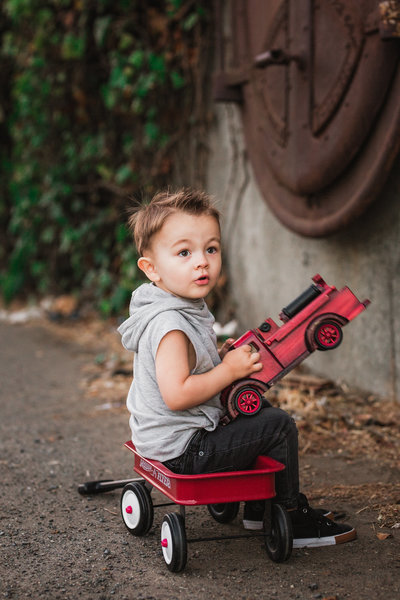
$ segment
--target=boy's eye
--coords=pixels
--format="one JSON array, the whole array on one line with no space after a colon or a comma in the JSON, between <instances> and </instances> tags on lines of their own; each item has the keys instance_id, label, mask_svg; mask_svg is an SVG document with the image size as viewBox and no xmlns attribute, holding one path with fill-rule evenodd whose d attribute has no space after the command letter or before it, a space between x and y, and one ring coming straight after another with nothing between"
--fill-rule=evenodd
<instances>
[{"instance_id":1,"label":"boy's eye","mask_svg":"<svg viewBox=\"0 0 400 600\"><path fill-rule=\"evenodd\" d=\"M178 256L186 257L190 254L188 250L184 249L185 250L181 250L178 254Z\"/></svg>"},{"instance_id":2,"label":"boy's eye","mask_svg":"<svg viewBox=\"0 0 400 600\"><path fill-rule=\"evenodd\" d=\"M208 254L216 254L214 253L218 252L218 248L214 246L212 246L208 248L207 251Z\"/></svg>"}]
</instances>

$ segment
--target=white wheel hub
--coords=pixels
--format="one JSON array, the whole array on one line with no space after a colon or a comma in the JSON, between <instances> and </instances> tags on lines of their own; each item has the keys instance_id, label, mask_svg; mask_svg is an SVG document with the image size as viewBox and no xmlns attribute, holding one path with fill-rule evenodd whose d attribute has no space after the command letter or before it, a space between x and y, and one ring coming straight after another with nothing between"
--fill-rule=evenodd
<instances>
[{"instance_id":1,"label":"white wheel hub","mask_svg":"<svg viewBox=\"0 0 400 600\"><path fill-rule=\"evenodd\" d=\"M140 507L138 499L135 493L128 489L124 494L122 499L121 510L123 518L125 523L129 529L134 529L138 525L140 518Z\"/></svg>"},{"instance_id":2,"label":"white wheel hub","mask_svg":"<svg viewBox=\"0 0 400 600\"><path fill-rule=\"evenodd\" d=\"M163 521L161 531L161 543L164 559L167 564L170 564L172 560L173 548L172 533L169 524Z\"/></svg>"}]
</instances>

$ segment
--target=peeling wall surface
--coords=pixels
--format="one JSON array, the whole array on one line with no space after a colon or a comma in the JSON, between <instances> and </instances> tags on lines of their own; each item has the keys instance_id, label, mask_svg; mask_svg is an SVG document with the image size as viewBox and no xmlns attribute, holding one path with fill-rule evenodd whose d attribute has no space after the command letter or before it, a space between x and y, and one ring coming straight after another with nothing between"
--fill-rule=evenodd
<instances>
[{"instance_id":1,"label":"peeling wall surface","mask_svg":"<svg viewBox=\"0 0 400 600\"><path fill-rule=\"evenodd\" d=\"M236 106L224 104L216 106L216 121L210 137L210 154L207 189L216 197L223 216L224 260L229 277L229 284L240 332L258 325L268 316L277 321L280 310L311 284L311 277L318 272L328 283L339 288L347 284L360 300L369 298L373 304L343 331L343 341L339 349L328 352L314 352L305 363L313 372L390 399L400 399L400 156L396 161L388 180L377 199L363 215L344 231L322 239L305 238L286 229L271 212L258 189L246 152L239 112Z\"/></svg>"}]
</instances>

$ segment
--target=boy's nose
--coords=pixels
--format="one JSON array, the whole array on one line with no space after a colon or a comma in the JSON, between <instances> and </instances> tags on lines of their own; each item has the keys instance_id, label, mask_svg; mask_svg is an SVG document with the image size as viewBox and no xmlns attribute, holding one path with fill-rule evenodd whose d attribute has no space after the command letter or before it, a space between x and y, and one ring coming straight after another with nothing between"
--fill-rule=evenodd
<instances>
[{"instance_id":1,"label":"boy's nose","mask_svg":"<svg viewBox=\"0 0 400 600\"><path fill-rule=\"evenodd\" d=\"M196 258L197 264L196 268L203 268L207 266L208 265L208 261L206 255L203 254L197 257Z\"/></svg>"}]
</instances>

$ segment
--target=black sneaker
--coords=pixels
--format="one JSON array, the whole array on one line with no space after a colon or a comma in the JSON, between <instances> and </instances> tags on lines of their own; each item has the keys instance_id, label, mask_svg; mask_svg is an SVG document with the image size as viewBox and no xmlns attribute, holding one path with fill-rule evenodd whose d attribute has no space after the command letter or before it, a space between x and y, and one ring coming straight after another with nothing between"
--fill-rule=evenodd
<instances>
[{"instance_id":1,"label":"black sneaker","mask_svg":"<svg viewBox=\"0 0 400 600\"><path fill-rule=\"evenodd\" d=\"M333 511L330 510L325 508L314 508L314 511L320 516L333 520L335 515L334 515ZM303 493L299 493L299 505L303 506L304 505L308 505L308 502L306 497Z\"/></svg>"},{"instance_id":2,"label":"black sneaker","mask_svg":"<svg viewBox=\"0 0 400 600\"><path fill-rule=\"evenodd\" d=\"M250 530L263 530L263 521L265 509L265 501L247 501L244 506L243 521L243 525L245 529Z\"/></svg>"},{"instance_id":3,"label":"black sneaker","mask_svg":"<svg viewBox=\"0 0 400 600\"><path fill-rule=\"evenodd\" d=\"M336 523L330 519L325 517L314 510L307 504L306 504L293 511L289 512L292 521L293 531L293 548L312 547L318 547L338 544L354 540L357 537L356 530L349 525Z\"/></svg>"},{"instance_id":4,"label":"black sneaker","mask_svg":"<svg viewBox=\"0 0 400 600\"><path fill-rule=\"evenodd\" d=\"M243 522L244 529L257 531L259 530L263 530L263 520L265 509L265 503L262 501L250 501L245 503L244 509ZM314 509L318 516L333 519L334 515L332 511L323 508ZM304 494L300 493L299 496L299 504L304 505L308 505L307 499Z\"/></svg>"}]
</instances>

